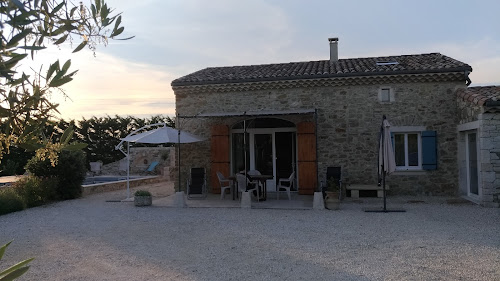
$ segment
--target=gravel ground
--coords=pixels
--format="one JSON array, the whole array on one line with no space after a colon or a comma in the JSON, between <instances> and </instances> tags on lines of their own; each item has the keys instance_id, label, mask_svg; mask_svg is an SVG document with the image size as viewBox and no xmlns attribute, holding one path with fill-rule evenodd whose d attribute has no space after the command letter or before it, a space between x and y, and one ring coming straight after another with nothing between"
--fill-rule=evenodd
<instances>
[{"instance_id":1,"label":"gravel ground","mask_svg":"<svg viewBox=\"0 0 500 281\"><path fill-rule=\"evenodd\" d=\"M118 193L105 193L0 216L0 244L14 240L0 263L2 269L23 259L35 257L29 272L18 280L500 280L500 209L491 209L470 205L453 205L434 203L405 204L406 213L364 213L362 203L344 203L340 211L286 210L260 209L244 210L236 208L194 208L180 209L156 206L139 208L130 203L104 202L110 198L115 198Z\"/></svg>"}]
</instances>

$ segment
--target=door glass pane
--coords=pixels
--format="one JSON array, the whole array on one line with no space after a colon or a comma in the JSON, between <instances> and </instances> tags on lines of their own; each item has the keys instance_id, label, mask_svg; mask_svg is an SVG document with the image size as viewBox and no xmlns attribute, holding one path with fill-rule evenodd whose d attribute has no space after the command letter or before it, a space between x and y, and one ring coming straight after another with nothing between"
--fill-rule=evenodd
<instances>
[{"instance_id":1,"label":"door glass pane","mask_svg":"<svg viewBox=\"0 0 500 281\"><path fill-rule=\"evenodd\" d=\"M269 175L273 175L273 163L272 140L272 134L255 134L254 139L255 166L255 169L259 171L262 174Z\"/></svg>"},{"instance_id":2,"label":"door glass pane","mask_svg":"<svg viewBox=\"0 0 500 281\"><path fill-rule=\"evenodd\" d=\"M468 165L469 177L469 189L470 193L478 195L478 180L477 153L477 149L476 134L475 133L472 133L468 134L468 148L469 158L468 156L469 161Z\"/></svg>"},{"instance_id":3,"label":"door glass pane","mask_svg":"<svg viewBox=\"0 0 500 281\"><path fill-rule=\"evenodd\" d=\"M288 178L292 172L296 170L295 165L295 132L275 132L276 168L276 182L281 178ZM295 185L293 185L292 190L297 190Z\"/></svg>"},{"instance_id":4,"label":"door glass pane","mask_svg":"<svg viewBox=\"0 0 500 281\"><path fill-rule=\"evenodd\" d=\"M232 136L232 164L233 164L232 168L234 173L236 173L244 170L245 168L245 161L243 133L233 133ZM250 159L248 152L247 153L246 161L247 163L247 169L249 169L250 165ZM246 134L247 136L246 144L248 147L249 139L248 134Z\"/></svg>"},{"instance_id":5,"label":"door glass pane","mask_svg":"<svg viewBox=\"0 0 500 281\"><path fill-rule=\"evenodd\" d=\"M395 134L394 137L394 144L395 152L394 150L395 155L396 165L399 166L405 166L405 145L404 134Z\"/></svg>"},{"instance_id":6,"label":"door glass pane","mask_svg":"<svg viewBox=\"0 0 500 281\"><path fill-rule=\"evenodd\" d=\"M418 135L416 134L408 134L408 165L411 166L417 166L419 165L418 160L418 154L419 156L418 147Z\"/></svg>"}]
</instances>

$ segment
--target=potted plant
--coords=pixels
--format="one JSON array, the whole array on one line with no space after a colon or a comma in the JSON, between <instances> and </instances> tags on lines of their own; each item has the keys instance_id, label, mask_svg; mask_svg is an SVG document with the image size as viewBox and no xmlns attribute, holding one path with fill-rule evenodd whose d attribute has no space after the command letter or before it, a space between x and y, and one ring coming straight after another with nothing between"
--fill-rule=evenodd
<instances>
[{"instance_id":1,"label":"potted plant","mask_svg":"<svg viewBox=\"0 0 500 281\"><path fill-rule=\"evenodd\" d=\"M326 208L330 210L338 210L340 207L340 186L339 181L333 178L331 178L327 181L327 185L325 191L325 199L324 197L325 208Z\"/></svg>"},{"instance_id":2,"label":"potted plant","mask_svg":"<svg viewBox=\"0 0 500 281\"><path fill-rule=\"evenodd\" d=\"M137 206L150 206L152 203L152 196L150 192L145 190L137 190L134 194L134 205Z\"/></svg>"}]
</instances>

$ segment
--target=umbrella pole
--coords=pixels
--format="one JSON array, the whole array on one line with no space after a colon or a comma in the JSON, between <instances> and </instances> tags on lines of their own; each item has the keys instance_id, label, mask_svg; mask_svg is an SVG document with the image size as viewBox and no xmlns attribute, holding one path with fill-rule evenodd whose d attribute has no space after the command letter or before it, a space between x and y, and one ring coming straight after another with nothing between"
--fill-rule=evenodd
<instances>
[{"instance_id":1,"label":"umbrella pole","mask_svg":"<svg viewBox=\"0 0 500 281\"><path fill-rule=\"evenodd\" d=\"M178 136L177 143L178 153L177 157L178 171L178 192L181 192L181 175L180 156L180 119L179 114L176 115L177 119L177 123L176 124Z\"/></svg>"},{"instance_id":2,"label":"umbrella pole","mask_svg":"<svg viewBox=\"0 0 500 281\"><path fill-rule=\"evenodd\" d=\"M244 120L244 135L243 133L244 141L244 168L245 182L245 186L246 184L245 191L247 188L247 184L248 186L247 179L247 151L246 134L246 120Z\"/></svg>"},{"instance_id":3,"label":"umbrella pole","mask_svg":"<svg viewBox=\"0 0 500 281\"><path fill-rule=\"evenodd\" d=\"M377 163L378 171L380 176L380 171L382 172L382 176L383 200L383 208L369 209L371 208L364 209L365 212L382 212L386 213L391 212L405 212L405 210L401 209L390 209L388 210L386 206L386 181L385 183L386 178L385 163L386 160L384 156L382 156L382 164ZM379 149L384 149L385 131L384 125L382 122L381 131L380 129L381 137L379 138L380 142L379 145ZM383 115L383 120L385 120L387 116ZM382 151L382 155L386 155L384 151ZM380 151L379 154L380 156Z\"/></svg>"},{"instance_id":4,"label":"umbrella pole","mask_svg":"<svg viewBox=\"0 0 500 281\"><path fill-rule=\"evenodd\" d=\"M180 129L178 129L178 155L177 159L178 163L178 176L179 180L178 183L179 193L181 190L181 175L180 158Z\"/></svg>"},{"instance_id":5,"label":"umbrella pole","mask_svg":"<svg viewBox=\"0 0 500 281\"><path fill-rule=\"evenodd\" d=\"M127 199L130 198L130 186L129 182L130 172L130 142L127 142Z\"/></svg>"},{"instance_id":6,"label":"umbrella pole","mask_svg":"<svg viewBox=\"0 0 500 281\"><path fill-rule=\"evenodd\" d=\"M385 179L386 175L385 166L385 161L386 161L385 157L382 157L382 177L383 197L383 211L385 212L387 211L386 206L386 184ZM383 147L385 146L383 146L385 139L385 129L382 122L381 140L382 146ZM383 117L384 121L386 119L385 114ZM384 150L383 151L383 155L385 155L386 154Z\"/></svg>"},{"instance_id":7,"label":"umbrella pole","mask_svg":"<svg viewBox=\"0 0 500 281\"><path fill-rule=\"evenodd\" d=\"M382 176L383 192L383 211L385 212L387 211L386 204L386 185L385 180L386 172L384 171ZM382 168L384 168L383 165Z\"/></svg>"}]
</instances>

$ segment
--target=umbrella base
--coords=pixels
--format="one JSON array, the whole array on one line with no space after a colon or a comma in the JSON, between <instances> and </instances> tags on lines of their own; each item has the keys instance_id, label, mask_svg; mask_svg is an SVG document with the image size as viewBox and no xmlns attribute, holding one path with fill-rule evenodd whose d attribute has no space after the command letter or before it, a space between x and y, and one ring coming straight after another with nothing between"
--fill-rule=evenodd
<instances>
[{"instance_id":1,"label":"umbrella base","mask_svg":"<svg viewBox=\"0 0 500 281\"><path fill-rule=\"evenodd\" d=\"M365 207L364 212L381 212L385 213L392 212L406 212L406 210L402 209L392 209L376 208L366 208Z\"/></svg>"}]
</instances>

